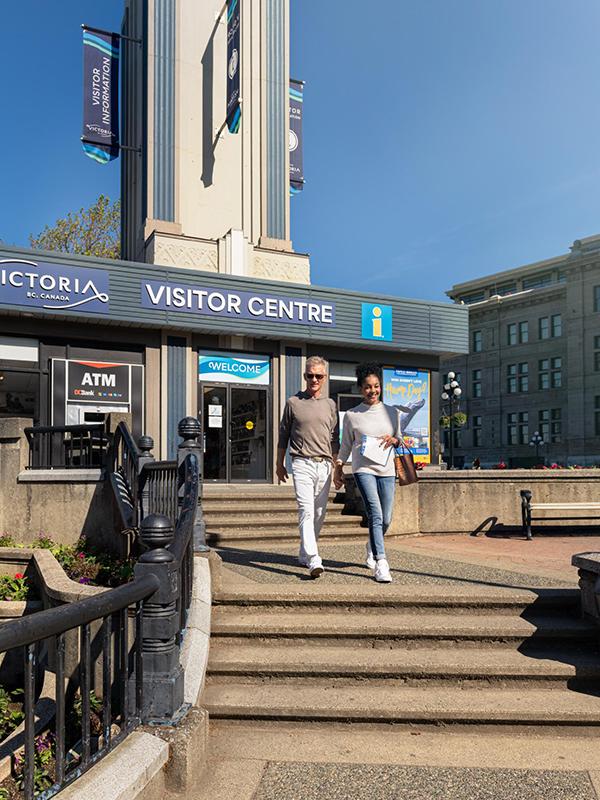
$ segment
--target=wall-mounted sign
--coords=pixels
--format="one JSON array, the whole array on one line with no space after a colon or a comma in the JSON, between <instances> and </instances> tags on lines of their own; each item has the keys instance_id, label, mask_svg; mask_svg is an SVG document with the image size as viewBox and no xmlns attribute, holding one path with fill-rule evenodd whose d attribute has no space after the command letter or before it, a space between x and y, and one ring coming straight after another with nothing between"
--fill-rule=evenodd
<instances>
[{"instance_id":1,"label":"wall-mounted sign","mask_svg":"<svg viewBox=\"0 0 600 800\"><path fill-rule=\"evenodd\" d=\"M0 259L0 303L5 304L35 307L50 310L61 310L90 313L109 314L109 273L103 270L71 267L46 262L18 259Z\"/></svg>"},{"instance_id":2,"label":"wall-mounted sign","mask_svg":"<svg viewBox=\"0 0 600 800\"><path fill-rule=\"evenodd\" d=\"M404 440L417 460L429 463L431 459L430 420L430 373L426 371L395 369L385 368L383 372L383 402L390 405L402 406L401 419L401 426Z\"/></svg>"},{"instance_id":3,"label":"wall-mounted sign","mask_svg":"<svg viewBox=\"0 0 600 800\"><path fill-rule=\"evenodd\" d=\"M99 362L76 361L70 360L67 366L67 400L70 401L115 404L128 403L130 395L130 365Z\"/></svg>"},{"instance_id":4,"label":"wall-mounted sign","mask_svg":"<svg viewBox=\"0 0 600 800\"><path fill-rule=\"evenodd\" d=\"M199 354L199 380L203 382L240 383L259 385L270 385L270 358L263 356L240 354Z\"/></svg>"},{"instance_id":5,"label":"wall-mounted sign","mask_svg":"<svg viewBox=\"0 0 600 800\"><path fill-rule=\"evenodd\" d=\"M388 305L364 303L362 303L362 338L366 339L388 341L392 341L393 336L392 329L392 307Z\"/></svg>"},{"instance_id":6,"label":"wall-mounted sign","mask_svg":"<svg viewBox=\"0 0 600 800\"><path fill-rule=\"evenodd\" d=\"M141 288L142 307L233 319L250 319L259 322L272 322L327 327L335 327L335 304L316 302L306 299L294 297L284 297L241 291L235 292L182 284L164 283L157 281L142 281Z\"/></svg>"}]
</instances>

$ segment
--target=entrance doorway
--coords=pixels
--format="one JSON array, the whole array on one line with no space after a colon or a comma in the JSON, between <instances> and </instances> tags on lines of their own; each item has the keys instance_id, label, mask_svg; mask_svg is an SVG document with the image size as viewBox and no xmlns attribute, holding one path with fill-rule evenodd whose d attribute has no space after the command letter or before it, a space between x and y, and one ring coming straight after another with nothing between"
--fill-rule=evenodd
<instances>
[{"instance_id":1,"label":"entrance doorway","mask_svg":"<svg viewBox=\"0 0 600 800\"><path fill-rule=\"evenodd\" d=\"M245 386L210 384L201 383L200 388L200 401L204 448L204 480L224 482L266 482L270 477L268 409L268 389Z\"/></svg>"}]
</instances>

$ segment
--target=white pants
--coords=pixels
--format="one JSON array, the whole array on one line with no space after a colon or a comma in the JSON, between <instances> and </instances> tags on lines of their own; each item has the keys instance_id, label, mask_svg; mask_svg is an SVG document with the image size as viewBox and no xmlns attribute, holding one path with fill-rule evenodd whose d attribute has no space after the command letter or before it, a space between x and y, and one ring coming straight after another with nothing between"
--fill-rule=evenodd
<instances>
[{"instance_id":1,"label":"white pants","mask_svg":"<svg viewBox=\"0 0 600 800\"><path fill-rule=\"evenodd\" d=\"M300 559L309 559L314 556L318 555L318 539L325 517L327 501L331 483L332 466L331 461L324 461L318 462L310 459L297 457L292 459L292 473L298 509L300 540L300 548L299 555Z\"/></svg>"}]
</instances>

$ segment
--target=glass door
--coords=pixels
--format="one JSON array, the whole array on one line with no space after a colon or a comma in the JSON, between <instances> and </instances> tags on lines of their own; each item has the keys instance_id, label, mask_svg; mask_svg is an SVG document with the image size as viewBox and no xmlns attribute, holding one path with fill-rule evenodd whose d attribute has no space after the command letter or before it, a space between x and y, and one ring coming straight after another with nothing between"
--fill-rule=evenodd
<instances>
[{"instance_id":1,"label":"glass door","mask_svg":"<svg viewBox=\"0 0 600 800\"><path fill-rule=\"evenodd\" d=\"M223 482L268 481L268 390L244 386L223 386L202 384L201 388L204 441L204 479Z\"/></svg>"}]
</instances>

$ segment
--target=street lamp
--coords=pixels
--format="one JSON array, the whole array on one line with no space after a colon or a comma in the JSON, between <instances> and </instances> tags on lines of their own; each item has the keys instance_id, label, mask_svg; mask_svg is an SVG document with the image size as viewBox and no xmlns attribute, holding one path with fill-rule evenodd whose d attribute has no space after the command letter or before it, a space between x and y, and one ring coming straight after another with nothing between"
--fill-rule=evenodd
<instances>
[{"instance_id":1,"label":"street lamp","mask_svg":"<svg viewBox=\"0 0 600 800\"><path fill-rule=\"evenodd\" d=\"M449 410L450 424L450 446L449 469L454 469L454 412L458 409L462 390L460 386L455 373L451 371L447 375L447 383L445 383L441 395L441 399L443 403Z\"/></svg>"},{"instance_id":2,"label":"street lamp","mask_svg":"<svg viewBox=\"0 0 600 800\"><path fill-rule=\"evenodd\" d=\"M536 448L536 463L539 463L539 448L545 444L542 436L539 431L535 431L530 438L529 445Z\"/></svg>"}]
</instances>

